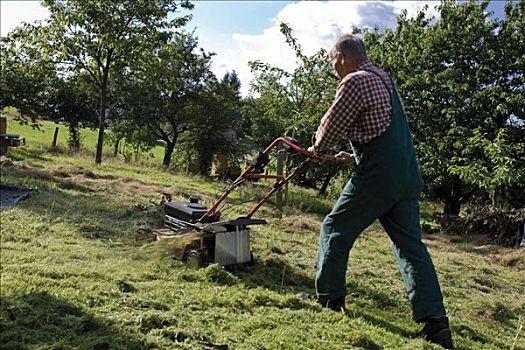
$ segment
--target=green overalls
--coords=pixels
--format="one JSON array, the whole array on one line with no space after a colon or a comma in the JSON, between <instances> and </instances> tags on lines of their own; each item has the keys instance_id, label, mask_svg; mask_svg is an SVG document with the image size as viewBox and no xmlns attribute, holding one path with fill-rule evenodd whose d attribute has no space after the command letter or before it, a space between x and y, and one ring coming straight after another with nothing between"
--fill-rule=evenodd
<instances>
[{"instance_id":1,"label":"green overalls","mask_svg":"<svg viewBox=\"0 0 525 350\"><path fill-rule=\"evenodd\" d=\"M319 300L324 301L336 299L346 295L345 278L350 250L360 233L378 218L392 241L392 248L398 262L413 310L414 320L420 321L429 316L440 316L445 314L442 295L433 264L425 245L421 241L419 206L418 200L423 184L412 141L411 135L399 95L392 80L392 92L381 76L375 72L367 70L381 79L391 95L392 115L390 126L384 133L363 146L352 143L357 166L355 175L349 180L331 212L324 220L321 228L316 277L316 291Z\"/></svg>"}]
</instances>

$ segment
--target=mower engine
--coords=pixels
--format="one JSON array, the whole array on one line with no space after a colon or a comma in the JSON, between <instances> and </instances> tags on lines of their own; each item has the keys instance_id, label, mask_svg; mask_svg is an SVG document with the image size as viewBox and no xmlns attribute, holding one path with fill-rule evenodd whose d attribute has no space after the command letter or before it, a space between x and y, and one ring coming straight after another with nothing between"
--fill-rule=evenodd
<instances>
[{"instance_id":1,"label":"mower engine","mask_svg":"<svg viewBox=\"0 0 525 350\"><path fill-rule=\"evenodd\" d=\"M201 267L211 263L216 262L224 266L253 262L253 257L250 246L250 231L247 225L260 224L266 224L266 220L257 220L246 218L219 222L220 216L218 212L211 216L203 216L209 209L191 197L189 202L164 202L165 218L165 228L154 231L158 240L170 239L171 251L176 258L184 261L190 267Z\"/></svg>"},{"instance_id":2,"label":"mower engine","mask_svg":"<svg viewBox=\"0 0 525 350\"><path fill-rule=\"evenodd\" d=\"M165 224L169 227L179 221L182 223L196 223L199 219L203 218L203 223L217 222L220 218L220 214L219 213L209 216L203 216L209 211L207 207L199 203L196 198L191 197L188 202L168 202L164 203L164 210L166 214L165 219Z\"/></svg>"}]
</instances>

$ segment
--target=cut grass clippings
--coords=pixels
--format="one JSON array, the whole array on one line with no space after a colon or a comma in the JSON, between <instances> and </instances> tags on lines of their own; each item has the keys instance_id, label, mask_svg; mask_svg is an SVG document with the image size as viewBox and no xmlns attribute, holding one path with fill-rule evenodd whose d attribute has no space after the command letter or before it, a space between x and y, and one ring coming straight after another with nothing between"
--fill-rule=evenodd
<instances>
[{"instance_id":1,"label":"cut grass clippings","mask_svg":"<svg viewBox=\"0 0 525 350\"><path fill-rule=\"evenodd\" d=\"M195 194L208 204L226 187L223 183L166 172L159 168L110 161L94 167L92 156L48 152L43 148L26 147L10 150L10 160L2 163L1 182L38 188L38 192L28 199L1 211L1 256L0 349L217 349L224 344L230 349L439 349L414 336L420 327L413 322L398 268L392 255L388 238L377 223L363 233L352 251L347 274L347 313L337 313L323 309L314 303L297 300L294 296L299 291L313 292L316 254L319 224L332 202L317 198L313 192L291 187L294 208L288 207L280 219L271 204L264 206L257 214L269 221L269 225L254 227L250 236L256 264L227 270L215 264L193 271L171 258L166 242L155 242L142 228L162 226L162 210L157 206L162 192L170 192L179 200ZM478 247L457 237L434 234L424 236L439 275L457 349L525 349L522 326L525 309L525 275L522 263L524 251L492 246L488 249ZM255 197L259 189L246 187L232 195L231 204ZM231 208L230 218L243 214L251 205L241 204Z\"/></svg>"}]
</instances>

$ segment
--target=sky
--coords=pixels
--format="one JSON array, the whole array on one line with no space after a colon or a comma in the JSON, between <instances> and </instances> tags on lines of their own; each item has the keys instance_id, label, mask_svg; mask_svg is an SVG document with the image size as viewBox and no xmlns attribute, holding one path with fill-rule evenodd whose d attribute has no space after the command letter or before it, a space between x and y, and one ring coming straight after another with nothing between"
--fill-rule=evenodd
<instances>
[{"instance_id":1,"label":"sky","mask_svg":"<svg viewBox=\"0 0 525 350\"><path fill-rule=\"evenodd\" d=\"M285 42L283 36L279 31L279 22L289 23L305 54L312 55L321 48L328 49L337 35L350 31L355 26L362 28L378 26L383 29L395 27L396 17L402 10L407 10L408 16L413 15L425 5L429 6L428 15L437 15L435 8L439 1L193 1L195 8L189 12L193 17L186 30L194 33L198 38L199 46L210 52L216 53L211 64L213 71L219 79L228 71L236 70L241 82L241 91L244 96L248 95L250 81L252 76L247 62L257 60L291 71L296 67L297 63L294 53ZM4 36L14 28L24 22L32 23L37 20L46 20L49 14L39 1L24 1L0 0L0 36ZM488 8L497 17L503 17L504 1L492 0Z\"/></svg>"}]
</instances>

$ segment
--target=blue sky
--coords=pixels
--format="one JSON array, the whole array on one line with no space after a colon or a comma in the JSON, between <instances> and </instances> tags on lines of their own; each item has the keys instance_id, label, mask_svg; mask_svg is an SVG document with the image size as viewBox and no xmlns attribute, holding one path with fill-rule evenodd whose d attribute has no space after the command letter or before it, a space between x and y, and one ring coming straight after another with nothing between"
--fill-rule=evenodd
<instances>
[{"instance_id":1,"label":"blue sky","mask_svg":"<svg viewBox=\"0 0 525 350\"><path fill-rule=\"evenodd\" d=\"M280 10L294 1L196 1L194 10L192 12L194 16L191 24L196 26L203 30L203 34L213 34L216 30L226 33L241 32L247 34L256 34L272 24L272 21Z\"/></svg>"},{"instance_id":2,"label":"blue sky","mask_svg":"<svg viewBox=\"0 0 525 350\"><path fill-rule=\"evenodd\" d=\"M404 8L410 16L427 3L429 7L428 15L437 15L434 7L440 3L435 1L260 1L194 1L195 7L191 13L194 17L187 27L188 32L194 29L199 39L199 45L207 51L216 52L211 68L219 78L227 71L236 70L240 76L244 95L248 94L248 84L252 77L247 65L248 61L257 59L291 71L296 65L295 57L291 49L286 45L278 28L278 23L283 20L294 29L294 33L306 54L313 54L321 47L327 49L339 33L350 31L353 26L364 27L377 25L382 28L395 26L395 18ZM41 6L39 1L22 1L0 0L0 35L4 36L23 21L31 23L36 20L45 20L48 16L47 10ZM504 1L491 1L488 10L495 12L495 16L503 16Z\"/></svg>"}]
</instances>

